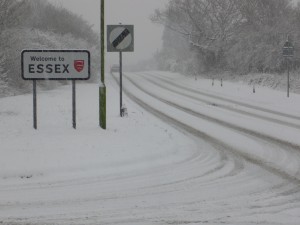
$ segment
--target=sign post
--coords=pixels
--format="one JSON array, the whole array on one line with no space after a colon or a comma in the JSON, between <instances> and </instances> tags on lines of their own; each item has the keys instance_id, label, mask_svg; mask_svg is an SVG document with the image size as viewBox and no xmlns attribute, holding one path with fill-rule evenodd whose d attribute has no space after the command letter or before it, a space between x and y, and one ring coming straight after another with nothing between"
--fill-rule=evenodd
<instances>
[{"instance_id":1,"label":"sign post","mask_svg":"<svg viewBox=\"0 0 300 225\"><path fill-rule=\"evenodd\" d=\"M292 44L289 40L289 37L288 37L284 45L283 50L283 58L284 56L286 60L287 72L287 95L288 99L290 95L290 79L289 62L289 58L292 58L294 55L294 48Z\"/></svg>"},{"instance_id":2,"label":"sign post","mask_svg":"<svg viewBox=\"0 0 300 225\"><path fill-rule=\"evenodd\" d=\"M33 80L33 125L34 129L38 130L37 129L37 97L36 84L36 80Z\"/></svg>"},{"instance_id":3,"label":"sign post","mask_svg":"<svg viewBox=\"0 0 300 225\"><path fill-rule=\"evenodd\" d=\"M25 80L33 80L33 123L34 129L37 129L37 101L36 80L72 80L72 120L73 128L76 129L76 80L88 80L90 77L90 55L89 51L85 50L22 50L21 64L22 78Z\"/></svg>"},{"instance_id":4,"label":"sign post","mask_svg":"<svg viewBox=\"0 0 300 225\"><path fill-rule=\"evenodd\" d=\"M133 52L134 50L134 26L132 25L124 25L120 24L118 25L108 25L107 28L107 51L110 52L119 52L120 64L120 116L123 117L125 112L125 109L123 108L122 93L122 75L123 77L122 70L123 65L122 58L122 53L125 52Z\"/></svg>"},{"instance_id":5,"label":"sign post","mask_svg":"<svg viewBox=\"0 0 300 225\"><path fill-rule=\"evenodd\" d=\"M123 86L122 75L123 77L122 70L122 63L123 65L122 58L122 53L120 50L119 54L120 64L119 70L120 68L120 115L121 117L125 116L122 114L124 114L123 111L124 111L122 106L123 106L122 96L123 90Z\"/></svg>"},{"instance_id":6,"label":"sign post","mask_svg":"<svg viewBox=\"0 0 300 225\"><path fill-rule=\"evenodd\" d=\"M72 120L73 128L76 129L76 81L74 80L72 80Z\"/></svg>"}]
</instances>

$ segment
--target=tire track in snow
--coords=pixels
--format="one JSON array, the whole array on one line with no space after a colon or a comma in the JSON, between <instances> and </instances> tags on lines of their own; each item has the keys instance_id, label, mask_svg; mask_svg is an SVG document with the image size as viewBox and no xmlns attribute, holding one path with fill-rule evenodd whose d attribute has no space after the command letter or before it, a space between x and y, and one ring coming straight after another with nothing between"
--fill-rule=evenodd
<instances>
[{"instance_id":1,"label":"tire track in snow","mask_svg":"<svg viewBox=\"0 0 300 225\"><path fill-rule=\"evenodd\" d=\"M288 118L292 118L296 120L300 121L300 117L298 116L293 115L285 113L272 110L257 106L256 106L249 104L243 102L237 101L223 97L217 95L211 94L197 90L190 88L188 88L177 83L176 83L170 79L164 78L156 74L146 72L148 73L143 73L145 74L149 74L150 76L154 76L165 83L170 83L174 86L194 93L212 98L235 104L246 107L247 108L254 109L262 112L266 112L272 114Z\"/></svg>"},{"instance_id":2,"label":"tire track in snow","mask_svg":"<svg viewBox=\"0 0 300 225\"><path fill-rule=\"evenodd\" d=\"M193 154L187 159L173 165L168 164L150 171L142 171L137 174L136 172L118 176L105 178L101 177L82 178L45 183L41 182L29 181L17 186L1 186L0 190L2 194L6 192L14 195L19 201L13 201L0 204L0 208L12 208L31 209L36 209L45 207L52 208L63 206L66 208L72 207L75 205L99 203L107 201L119 201L123 199L138 198L145 196L157 196L161 195L174 194L175 196L183 190L187 189L186 185L189 184L193 186L194 184L204 180L205 177L207 182L212 182L239 174L243 169L243 163L219 151L206 151L204 155L202 151L196 151L197 154ZM71 216L68 214L55 214L57 219L49 219L49 216L39 216L38 218L34 216L19 221L29 224L33 221L37 223L42 223L54 221L62 221ZM69 189L72 190L79 189L93 190L94 189L101 190L100 194L81 196L77 197L60 194ZM35 199L24 201L23 197L34 191L36 194ZM203 165L202 169L196 172L197 165ZM148 179L154 181L151 185L147 184ZM50 197L43 197L49 195L54 197L50 200ZM19 199L17 192L22 193ZM130 187L128 190L121 187ZM156 209L157 206L150 206ZM176 171L176 176L173 175Z\"/></svg>"},{"instance_id":3,"label":"tire track in snow","mask_svg":"<svg viewBox=\"0 0 300 225\"><path fill-rule=\"evenodd\" d=\"M203 103L225 109L231 111L258 118L272 122L284 125L298 129L300 129L300 125L290 122L284 121L279 119L271 118L267 116L261 115L255 113L225 105L226 104L220 104L198 97L200 96L204 96L225 102L236 104L236 105L245 107L249 109L253 109L262 112L264 112L283 117L285 118L298 120L300 123L300 117L271 110L236 101L215 95L210 94L182 86L175 83L170 80L165 79L156 75L154 75L158 80L162 81L162 83L159 83L149 78L149 76L143 76L146 80L160 87L175 93L178 93L178 88L176 91L165 84L171 84L175 87L194 93L198 95L197 97L187 94L181 91L180 94L187 97L198 101ZM153 74L148 74L152 76ZM165 85L161 84L164 83ZM144 73L147 74L149 73Z\"/></svg>"},{"instance_id":4,"label":"tire track in snow","mask_svg":"<svg viewBox=\"0 0 300 225\"><path fill-rule=\"evenodd\" d=\"M10 207L17 209L18 215L5 220L4 225L14 225L55 224L59 225L90 224L114 224L156 225L177 224L216 224L239 225L243 224L252 225L256 224L271 225L290 225L288 216L283 211L299 207L299 186L292 184L287 179L282 179L254 164L248 162L242 156L238 156L225 150L223 144L202 142L198 135L205 135L194 129L195 135L189 133L194 131L185 124L185 133L199 143L199 148L197 152L190 151L190 157L175 164L167 164L155 169L126 173L120 172L113 177L107 176L97 176L85 179L81 177L77 179L63 181L56 185L47 187L42 185L42 190L38 189L41 184L33 181L32 185L21 184L17 190L8 191L16 200L5 206L0 205L0 212ZM26 200L26 191L22 192L22 186L27 187L28 192L33 190L37 196L33 199ZM277 221L277 215L284 216L282 223ZM43 194L50 195L44 198ZM162 113L157 110L158 115ZM181 131L184 129L176 127Z\"/></svg>"},{"instance_id":5,"label":"tire track in snow","mask_svg":"<svg viewBox=\"0 0 300 225\"><path fill-rule=\"evenodd\" d=\"M141 100L132 94L127 90L123 91L134 101L140 105L145 108L153 114L166 121L181 128L191 134L204 140L207 140L211 143L216 143L224 147L229 151L234 153L240 155L248 161L256 164L271 172L276 174L281 177L287 179L291 182L295 182L296 184L300 185L299 168L296 175L292 175L280 168L270 165L259 158L257 158L253 155L243 152L242 153L239 149L235 149L218 139L207 134L199 129L195 129L178 120L173 118L145 103ZM299 159L300 146L260 133L241 127L235 125L194 111L164 99L144 89L140 86L132 79L127 76L126 75L126 79L132 83L136 88L157 100L166 104L174 108L176 108L189 114L209 121L239 132L247 135L258 140L263 143L268 142L274 143L284 149L288 151L292 151Z\"/></svg>"},{"instance_id":6,"label":"tire track in snow","mask_svg":"<svg viewBox=\"0 0 300 225\"><path fill-rule=\"evenodd\" d=\"M198 130L196 130L189 126L165 114L158 109L153 108L152 106L146 103L138 97L133 95L128 89L123 90L129 98L144 108L148 111L162 119L162 120L174 125L176 127L199 138L207 140L215 145L218 144L222 149L226 148L226 153L230 152L234 155L237 155L240 160L246 159L251 164L257 165L258 167L270 172L270 173L283 178L284 182L278 185L271 186L266 192L255 191L250 195L255 195L257 194L261 197L255 202L264 202L260 204L263 204L268 201L269 203L263 207L259 206L253 206L252 210L256 211L249 210L248 216L257 216L266 213L262 208L272 214L281 211L276 208L284 205L288 210L294 207L299 207L299 180L294 177L287 174L283 171L278 170L278 168L274 169L274 167L268 165L261 161L254 158L250 155L241 154L239 150L232 149L231 147L225 145L217 139L215 139ZM188 224L196 222L188 220L187 221L169 220L168 223L173 224L181 224L185 223ZM286 200L279 201L276 199L283 195L289 196ZM295 184L295 187L287 190L286 189L289 184ZM276 224L275 220L274 222L268 223L265 221L261 224ZM237 180L235 185L241 185L241 180ZM251 223L259 224L256 220L256 222L253 221L249 223L249 220L246 224L253 224ZM244 182L250 182L247 178ZM274 194L269 195L268 191ZM208 222L206 223L213 224L213 222ZM263 200L259 199L264 196ZM297 197L293 197L295 193ZM201 223L201 221L197 221L197 223ZM273 203L274 200L278 203ZM218 183L217 179L215 184ZM211 183L206 185L212 185ZM234 224L229 222L228 224ZM136 88L140 89L139 87ZM229 181L232 182L233 180ZM223 182L219 181L221 183Z\"/></svg>"}]
</instances>

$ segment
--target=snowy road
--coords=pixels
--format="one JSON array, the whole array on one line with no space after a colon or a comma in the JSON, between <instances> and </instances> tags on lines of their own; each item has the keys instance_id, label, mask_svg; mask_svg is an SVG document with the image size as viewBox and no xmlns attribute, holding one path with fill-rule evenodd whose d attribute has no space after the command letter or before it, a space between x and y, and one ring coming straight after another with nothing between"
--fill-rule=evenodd
<instances>
[{"instance_id":1,"label":"snowy road","mask_svg":"<svg viewBox=\"0 0 300 225\"><path fill-rule=\"evenodd\" d=\"M153 77L157 80L157 76L150 74L146 76L139 75L127 78L133 86L129 87L128 90L138 89L139 93L130 96L136 96L144 96L142 104L155 111L162 116L168 117L172 124L176 123L183 128L191 131L212 141L228 147L237 154L241 154L251 160L257 160L264 162L262 166L272 165L281 172L285 171L292 179L300 180L299 166L300 140L299 126L300 118L294 115L272 110L254 105L252 105L215 95L200 92L195 89L190 89L168 81L157 83L148 78ZM287 164L294 168L287 168ZM152 101L158 100L155 104ZM165 105L170 106L171 110ZM189 93L195 93L193 96ZM283 158L288 161L282 161ZM186 92L182 92L183 88ZM256 142L260 142L258 146Z\"/></svg>"},{"instance_id":2,"label":"snowy road","mask_svg":"<svg viewBox=\"0 0 300 225\"><path fill-rule=\"evenodd\" d=\"M300 98L296 96L289 100L279 96L283 93L259 90L261 97L251 95L238 84L233 85L227 84L223 87L211 87L210 81L204 80L195 81L173 74L157 72L146 73L127 73L124 79L125 102L129 112L129 118L118 119L118 87L111 75L107 78L109 115L107 132L100 131L94 124L97 118L97 89L95 85L79 85L78 114L78 132L68 128L70 109L64 106L70 102L70 87L65 87L57 91L45 92L40 95L40 118L40 130L36 132L28 129L31 125L31 95L0 99L0 133L1 137L0 182L0 224L132 224L151 225L181 224L276 225L300 225L300 117L300 108L295 104ZM160 118L158 120L146 110Z\"/></svg>"},{"instance_id":3,"label":"snowy road","mask_svg":"<svg viewBox=\"0 0 300 225\"><path fill-rule=\"evenodd\" d=\"M258 166L263 171L267 171L296 186L296 199L299 199L300 169L300 134L299 130L300 119L297 115L297 110L290 112L283 105L276 109L276 104L272 107L267 107L261 104L251 104L251 100L242 98L246 96L224 97L222 93L213 93L213 90L206 92L199 90L199 83L191 84L191 82L184 83L180 83L180 79L172 74L153 73L126 74L127 81L125 90L130 97L142 106L165 121L194 136L209 143L226 155L230 154L237 158L236 161L247 163ZM296 212L296 215L300 215L299 204L296 208L292 203L290 208ZM260 222L264 225L268 222ZM206 87L209 85L206 80Z\"/></svg>"}]
</instances>

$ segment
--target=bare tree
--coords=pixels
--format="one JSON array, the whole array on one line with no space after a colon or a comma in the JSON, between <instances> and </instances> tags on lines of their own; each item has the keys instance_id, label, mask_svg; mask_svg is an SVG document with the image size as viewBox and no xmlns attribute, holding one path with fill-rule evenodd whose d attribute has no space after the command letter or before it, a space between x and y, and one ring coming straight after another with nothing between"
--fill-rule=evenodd
<instances>
[{"instance_id":1,"label":"bare tree","mask_svg":"<svg viewBox=\"0 0 300 225\"><path fill-rule=\"evenodd\" d=\"M25 15L28 8L28 1L26 0L16 1L18 0L0 0L0 32L8 28L20 25L25 20L23 20Z\"/></svg>"},{"instance_id":2,"label":"bare tree","mask_svg":"<svg viewBox=\"0 0 300 225\"><path fill-rule=\"evenodd\" d=\"M157 11L152 18L154 22L163 24L167 27L187 36L192 46L202 52L202 55L207 56L206 58L214 65L219 64L224 64L225 58L225 52L230 45L230 42L238 25L240 24L242 17L236 3L237 0L171 0L166 11Z\"/></svg>"},{"instance_id":3,"label":"bare tree","mask_svg":"<svg viewBox=\"0 0 300 225\"><path fill-rule=\"evenodd\" d=\"M282 66L281 49L288 33L294 41L294 44L300 48L300 32L299 28L300 22L300 3L297 7L293 7L290 0L170 0L169 4L165 10L157 10L152 17L153 22L162 24L168 29L170 29L184 36L190 42L190 48L198 53L192 56L196 56L199 63L203 63L208 69L213 68L237 70L245 72L254 71L264 72L269 71L280 71Z\"/></svg>"}]
</instances>

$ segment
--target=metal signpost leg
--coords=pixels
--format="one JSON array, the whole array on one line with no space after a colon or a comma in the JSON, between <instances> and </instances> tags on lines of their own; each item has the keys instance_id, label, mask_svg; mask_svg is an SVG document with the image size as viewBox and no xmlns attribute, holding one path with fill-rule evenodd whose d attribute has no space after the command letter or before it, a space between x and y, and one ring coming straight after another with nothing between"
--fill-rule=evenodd
<instances>
[{"instance_id":1,"label":"metal signpost leg","mask_svg":"<svg viewBox=\"0 0 300 225\"><path fill-rule=\"evenodd\" d=\"M33 125L34 129L37 129L37 97L36 84L36 80L33 80Z\"/></svg>"},{"instance_id":2,"label":"metal signpost leg","mask_svg":"<svg viewBox=\"0 0 300 225\"><path fill-rule=\"evenodd\" d=\"M289 59L293 57L294 57L294 47L292 43L291 43L289 39L289 35L288 34L287 39L283 47L283 56L285 57L287 69L287 95L288 99L290 95L290 82Z\"/></svg>"},{"instance_id":3,"label":"metal signpost leg","mask_svg":"<svg viewBox=\"0 0 300 225\"><path fill-rule=\"evenodd\" d=\"M289 66L289 59L288 58L286 59L287 63L287 95L288 99L290 95L289 91L290 93L290 81Z\"/></svg>"},{"instance_id":4,"label":"metal signpost leg","mask_svg":"<svg viewBox=\"0 0 300 225\"><path fill-rule=\"evenodd\" d=\"M73 128L76 129L76 81L74 80L72 80L72 114Z\"/></svg>"},{"instance_id":5,"label":"metal signpost leg","mask_svg":"<svg viewBox=\"0 0 300 225\"><path fill-rule=\"evenodd\" d=\"M120 56L120 116L123 117L122 106L123 105L122 100L122 53L121 50L119 54Z\"/></svg>"}]
</instances>

